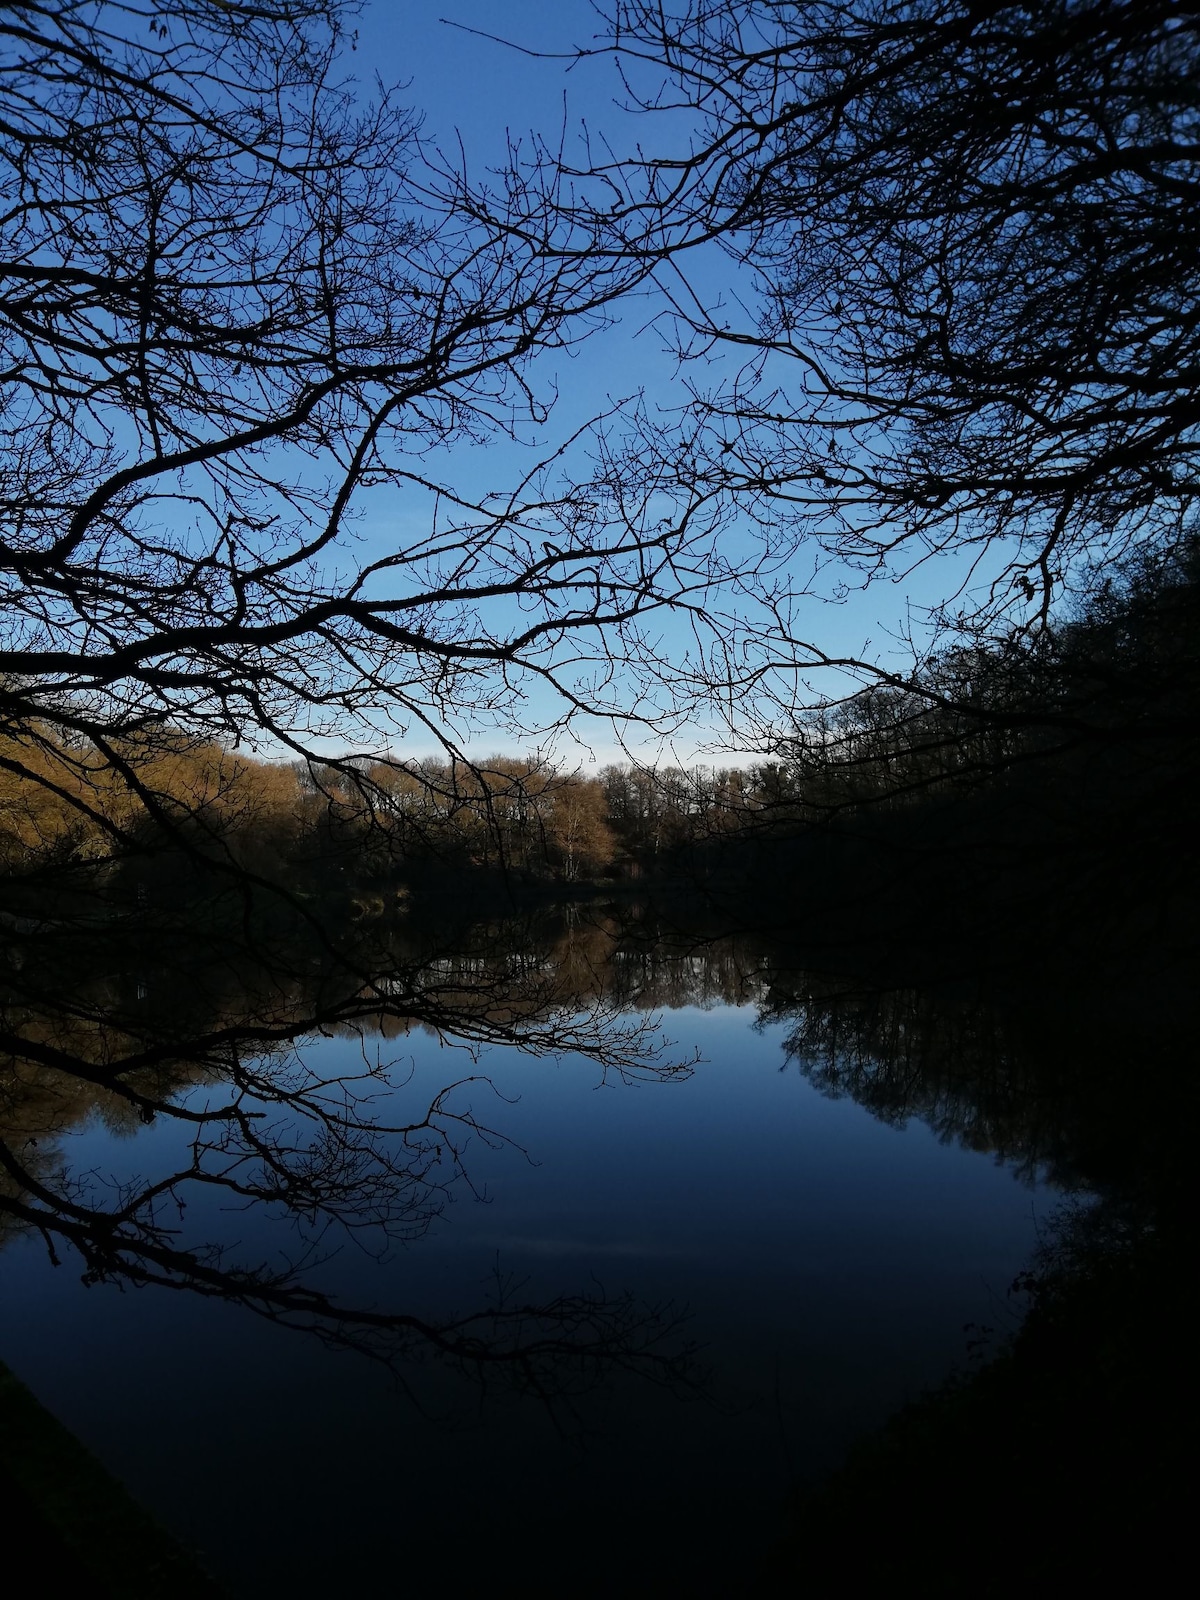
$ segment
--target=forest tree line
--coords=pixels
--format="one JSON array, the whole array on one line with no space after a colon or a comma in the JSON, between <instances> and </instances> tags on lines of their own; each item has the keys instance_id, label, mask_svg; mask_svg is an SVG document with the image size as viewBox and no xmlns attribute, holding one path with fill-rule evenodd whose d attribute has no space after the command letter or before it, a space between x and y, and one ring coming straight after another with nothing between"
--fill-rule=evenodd
<instances>
[{"instance_id":1,"label":"forest tree line","mask_svg":"<svg viewBox=\"0 0 1200 1600\"><path fill-rule=\"evenodd\" d=\"M815 712L777 736L769 755L744 767L612 764L588 775L535 756L496 755L484 760L273 761L160 730L147 742L127 741L103 754L39 726L0 735L0 858L7 873L109 860L172 838L180 845L271 870L317 861L352 862L355 877L388 875L420 863L494 870L569 884L670 871L691 849L769 831L795 834L864 815L902 811L979 790L994 796L1030 779L1069 809L1088 801L1106 809L1184 794L1195 758L1196 622L1200 553L1192 542L1179 553L1110 577L1080 614L1022 644L954 644L905 681L882 680L826 712Z\"/></svg>"}]
</instances>

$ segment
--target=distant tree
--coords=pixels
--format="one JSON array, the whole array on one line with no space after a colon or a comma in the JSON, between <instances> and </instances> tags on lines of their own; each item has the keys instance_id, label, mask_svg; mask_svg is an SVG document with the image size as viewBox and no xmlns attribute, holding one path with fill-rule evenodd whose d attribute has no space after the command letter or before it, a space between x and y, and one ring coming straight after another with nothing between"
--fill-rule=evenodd
<instances>
[{"instance_id":1,"label":"distant tree","mask_svg":"<svg viewBox=\"0 0 1200 1600\"><path fill-rule=\"evenodd\" d=\"M564 879L571 881L594 874L613 859L614 840L606 819L606 803L604 789L598 781L571 775L557 781L549 791L550 806L547 827L548 842Z\"/></svg>"}]
</instances>

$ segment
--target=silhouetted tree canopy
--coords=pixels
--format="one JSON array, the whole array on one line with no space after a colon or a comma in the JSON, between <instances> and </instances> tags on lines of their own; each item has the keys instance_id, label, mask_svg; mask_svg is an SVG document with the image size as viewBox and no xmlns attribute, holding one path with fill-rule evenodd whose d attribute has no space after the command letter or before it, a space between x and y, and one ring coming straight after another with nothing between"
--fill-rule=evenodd
<instances>
[{"instance_id":1,"label":"silhouetted tree canopy","mask_svg":"<svg viewBox=\"0 0 1200 1600\"><path fill-rule=\"evenodd\" d=\"M1200 12L1180 0L1053 0L1025 5L982 0L700 0L675 6L616 0L596 52L612 52L645 119L638 156L594 167L613 203L614 249L648 250L669 234L677 276L664 275L681 352L695 362L687 416L668 448L688 442L691 481L731 494L767 525L799 525L817 548L866 580L911 571L937 551L961 553L935 613L1008 627L1045 623L1062 588L1087 583L1102 563L1177 543L1193 515L1200 417L1197 407L1200 265ZM733 293L716 302L705 278L688 283L687 249L714 239L755 276L758 302L748 312ZM697 131L685 151L655 155L659 117L693 119ZM709 381L703 358L744 356L736 377ZM798 659L821 661L820 637Z\"/></svg>"},{"instance_id":2,"label":"silhouetted tree canopy","mask_svg":"<svg viewBox=\"0 0 1200 1600\"><path fill-rule=\"evenodd\" d=\"M578 487L555 477L563 437L474 502L437 478L437 450L538 431L546 423L553 386L534 387L533 357L568 347L598 325L611 298L646 274L646 261L589 251L589 230L560 200L560 178L544 160L511 150L508 171L479 187L420 138L419 121L382 92L369 101L345 75L354 5L331 0L235 7L214 0L11 5L0 15L0 167L6 202L0 247L0 332L4 394L0 433L0 709L10 771L53 788L38 750L47 730L73 755L83 788L97 769L116 774L153 809L136 757L166 728L169 740L267 738L304 757L326 736L385 751L407 730L454 745L471 713L544 727L588 707L653 717L674 695L626 694L630 679L662 683L662 663L641 623L665 605L701 618L709 586L733 576L727 557L718 566L705 507L665 522L649 488L604 468L602 436ZM412 495L394 536L356 546L347 539L365 493L384 484ZM526 712L531 685L553 706Z\"/></svg>"}]
</instances>

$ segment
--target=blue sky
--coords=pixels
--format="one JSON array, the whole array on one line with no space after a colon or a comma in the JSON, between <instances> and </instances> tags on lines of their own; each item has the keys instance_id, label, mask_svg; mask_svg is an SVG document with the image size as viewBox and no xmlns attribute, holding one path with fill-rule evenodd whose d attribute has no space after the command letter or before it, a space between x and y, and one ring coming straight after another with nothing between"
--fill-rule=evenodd
<instances>
[{"instance_id":1,"label":"blue sky","mask_svg":"<svg viewBox=\"0 0 1200 1600\"><path fill-rule=\"evenodd\" d=\"M522 138L532 130L554 140L562 129L570 147L585 121L591 134L607 133L616 149L626 149L648 129L616 104L620 87L611 61L602 57L567 71L571 46L590 44L598 34L599 21L589 0L369 0L359 21L357 48L347 64L367 86L375 73L387 84L404 85L400 99L423 115L423 135L446 149L460 142L470 167L477 172L501 162L509 137ZM681 399L680 381L655 329L645 327L653 308L644 299L623 306L617 325L538 371L543 384L554 383L561 397L545 439L554 440L614 399L642 389L650 408L669 408ZM814 600L801 605L800 629L832 654L888 651L888 637L900 628L908 608L935 599L947 584L945 568L927 568L901 586L885 582L834 605ZM472 496L499 489L526 464L513 446L460 447L431 468L436 477ZM367 504L362 535L380 551L404 534L405 520L427 512L397 491L379 490ZM570 765L617 758L622 753L608 726L581 724L582 745L561 745L559 755ZM691 267L709 293L750 288L723 254L714 250ZM711 751L715 732L697 724L677 733L663 759L730 760ZM476 755L529 743L499 726L479 729L468 745ZM549 59L535 59L466 30L497 34L546 53ZM653 741L635 737L631 746L646 760L659 753ZM673 646L669 622L663 632L664 651Z\"/></svg>"}]
</instances>

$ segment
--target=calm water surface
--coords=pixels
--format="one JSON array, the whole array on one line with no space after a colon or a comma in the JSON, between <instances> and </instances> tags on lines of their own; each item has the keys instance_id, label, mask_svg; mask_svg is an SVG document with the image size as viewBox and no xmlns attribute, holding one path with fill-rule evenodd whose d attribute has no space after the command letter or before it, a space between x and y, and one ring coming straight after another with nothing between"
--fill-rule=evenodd
<instances>
[{"instance_id":1,"label":"calm water surface","mask_svg":"<svg viewBox=\"0 0 1200 1600\"><path fill-rule=\"evenodd\" d=\"M189 1294L82 1287L75 1265L52 1268L37 1240L15 1238L0 1257L5 1360L167 1525L202 1551L233 1594L324 1593L332 1584L382 1584L384 1593L436 1580L447 1593L510 1585L564 1592L661 1584L689 1593L722 1593L778 1533L789 1488L837 1463L849 1442L969 1359L967 1323L1008 1331L1016 1318L1005 1291L1030 1254L1053 1198L986 1155L938 1140L921 1122L889 1127L849 1099L827 1099L786 1059L783 1026L758 1026L754 1005L713 1004L658 1012L678 1055L701 1054L693 1074L676 1082L604 1082L594 1061L531 1059L512 1047L486 1047L478 1061L424 1033L375 1043L403 1069L384 1116L409 1115L443 1085L472 1071L489 1076L455 1093L510 1144L473 1137L463 1156L470 1180L423 1237L380 1258L350 1244L324 1266L322 1281L359 1302L397 1304L426 1315L468 1310L484 1299L497 1268L544 1296L596 1287L687 1307L707 1372L708 1398L691 1402L622 1376L584 1400L571 1425L558 1427L535 1402L502 1396L480 1411L464 1382L428 1364L393 1375L368 1360ZM157 1170L186 1142L177 1125L117 1136L93 1118L61 1140L71 1166L115 1183ZM197 1203L187 1220L252 1260L288 1247L278 1219ZM325 1037L306 1047L322 1069L361 1062L357 1040Z\"/></svg>"}]
</instances>

